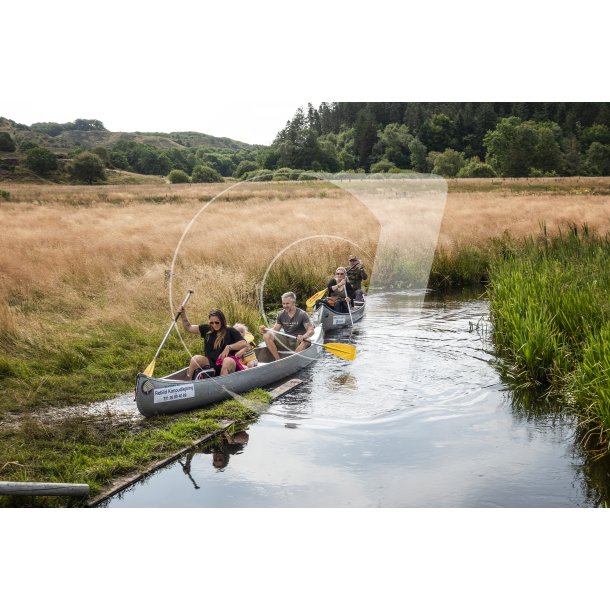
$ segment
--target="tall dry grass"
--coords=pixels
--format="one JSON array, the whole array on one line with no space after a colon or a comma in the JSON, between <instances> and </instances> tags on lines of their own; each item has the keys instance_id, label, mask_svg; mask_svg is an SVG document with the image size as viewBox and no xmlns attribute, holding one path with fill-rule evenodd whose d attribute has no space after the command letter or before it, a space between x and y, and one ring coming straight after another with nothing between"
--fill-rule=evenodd
<instances>
[{"instance_id":1,"label":"tall dry grass","mask_svg":"<svg viewBox=\"0 0 610 610\"><path fill-rule=\"evenodd\" d=\"M323 278L331 274L338 260L344 261L350 245L321 235L340 234L374 252L375 221L358 202L327 185L297 186L239 185L217 201L209 202L224 189L223 185L190 185L98 187L11 185L11 200L0 205L0 221L3 227L0 251L0 335L5 346L27 336L49 341L49 325L78 335L80 328L128 322L143 327L170 315L169 288L171 283L175 309L189 287L196 291L190 306L201 317L214 305L239 302L255 305L256 288L271 262L281 249L289 248L274 266L277 271L286 262L314 263ZM358 222L354 222L354 208L358 206ZM291 246L296 240L313 238ZM174 262L173 277L167 276Z\"/></svg>"},{"instance_id":2,"label":"tall dry grass","mask_svg":"<svg viewBox=\"0 0 610 610\"><path fill-rule=\"evenodd\" d=\"M276 271L285 263L313 266L324 279L355 246L371 268L380 228L377 217L350 194L331 185L316 183L264 183L233 186L223 196L209 204L215 196L227 189L227 185L130 185L89 187L10 184L11 200L0 204L2 239L0 250L0 333L38 332L44 333L48 321L59 323L87 320L89 325L128 320L146 325L152 311L169 312L168 273L174 258L176 263L171 281L176 305L190 286L198 292L190 307L204 311L216 303L243 299L249 302L273 258L286 247L286 252L274 265ZM604 179L594 179L591 189L581 178L576 189L573 180L551 182L570 186L559 194L515 192L516 181L509 181L510 188L481 192L452 192L450 186L437 244L449 249L465 245L480 245L507 232L516 237L537 234L544 222L550 235L571 223L585 223L602 234L607 230L610 217L610 196L590 194L605 185ZM425 220L426 209L405 210L403 202L389 202L382 222L384 231L395 232L407 253L423 227L435 224ZM412 227L413 238L404 239L404 227ZM315 235L337 235L345 240ZM521 181L525 188L533 181ZM435 237L426 235L428 243Z\"/></svg>"}]
</instances>

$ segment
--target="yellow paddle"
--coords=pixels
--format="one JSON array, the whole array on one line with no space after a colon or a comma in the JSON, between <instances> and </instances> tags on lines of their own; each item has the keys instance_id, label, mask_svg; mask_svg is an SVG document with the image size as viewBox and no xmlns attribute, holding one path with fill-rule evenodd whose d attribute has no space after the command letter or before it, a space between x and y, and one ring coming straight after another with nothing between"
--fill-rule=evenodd
<instances>
[{"instance_id":1,"label":"yellow paddle","mask_svg":"<svg viewBox=\"0 0 610 610\"><path fill-rule=\"evenodd\" d=\"M342 343L321 343L307 340L309 343L321 346L330 353L340 358L348 360L354 360L356 355L356 347ZM276 334L282 335L294 339L297 337L280 331L276 331L272 329L267 329Z\"/></svg>"},{"instance_id":2,"label":"yellow paddle","mask_svg":"<svg viewBox=\"0 0 610 610\"><path fill-rule=\"evenodd\" d=\"M317 300L321 299L326 294L327 290L326 288L316 293L307 300L306 303L307 308L311 309L315 304Z\"/></svg>"},{"instance_id":3,"label":"yellow paddle","mask_svg":"<svg viewBox=\"0 0 610 610\"><path fill-rule=\"evenodd\" d=\"M143 374L149 377L152 377L157 357L160 351L168 337L171 331L175 325L180 314L180 312L176 314L176 315L157 351L153 359L143 372ZM191 288L186 296L182 304L184 308L194 291Z\"/></svg>"}]
</instances>

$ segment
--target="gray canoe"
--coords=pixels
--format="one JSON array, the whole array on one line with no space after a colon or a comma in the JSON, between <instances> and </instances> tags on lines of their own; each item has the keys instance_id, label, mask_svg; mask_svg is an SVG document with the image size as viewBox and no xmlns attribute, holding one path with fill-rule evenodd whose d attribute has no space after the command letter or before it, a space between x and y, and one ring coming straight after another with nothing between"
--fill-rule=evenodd
<instances>
[{"instance_id":1,"label":"gray canoe","mask_svg":"<svg viewBox=\"0 0 610 610\"><path fill-rule=\"evenodd\" d=\"M350 326L352 322L357 323L363 316L365 311L366 301L363 304L352 308L352 314L351 319L349 313L338 313L331 308L324 304L320 304L316 310L312 313L312 322L316 325L321 325L325 332L328 332Z\"/></svg>"},{"instance_id":2,"label":"gray canoe","mask_svg":"<svg viewBox=\"0 0 610 610\"><path fill-rule=\"evenodd\" d=\"M256 388L263 388L295 373L313 363L318 357L323 349L321 345L313 345L298 354L291 351L283 351L279 342L283 338L278 336L277 341L281 357L279 361L274 360L266 347L259 347L255 349L259 363L256 367L224 376L215 377L198 381L189 381L185 379L187 367L162 378L155 378L139 373L136 380L136 402L138 410L146 417L174 413L198 408L231 398L233 394L241 394ZM322 327L317 327L311 341L322 343L324 334Z\"/></svg>"}]
</instances>

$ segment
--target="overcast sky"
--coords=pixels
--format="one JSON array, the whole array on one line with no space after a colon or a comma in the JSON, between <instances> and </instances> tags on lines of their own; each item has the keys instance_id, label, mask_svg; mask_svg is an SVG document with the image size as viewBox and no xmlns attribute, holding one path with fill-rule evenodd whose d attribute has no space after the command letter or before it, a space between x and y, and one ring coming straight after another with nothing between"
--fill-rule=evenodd
<instances>
[{"instance_id":1,"label":"overcast sky","mask_svg":"<svg viewBox=\"0 0 610 610\"><path fill-rule=\"evenodd\" d=\"M432 15L425 7L397 8L394 4L379 0L375 4L354 0L347 11L344 5L312 0L302 7L273 0L244 4L207 3L184 0L138 2L127 0L90 4L68 0L21 0L3 5L2 68L0 83L0 115L25 124L44 121L67 122L78 118L99 119L111 131L196 131L258 144L269 144L299 106L322 101L387 100L436 101L545 101L602 101L604 82L593 61L606 57L601 19L588 20L586 33L572 30L579 14L558 10L550 18L545 8L518 0L494 17L488 3L477 0L446 4ZM456 28L457 19L484 15L491 19L488 28L470 18ZM583 15L585 0L578 5Z\"/></svg>"}]
</instances>

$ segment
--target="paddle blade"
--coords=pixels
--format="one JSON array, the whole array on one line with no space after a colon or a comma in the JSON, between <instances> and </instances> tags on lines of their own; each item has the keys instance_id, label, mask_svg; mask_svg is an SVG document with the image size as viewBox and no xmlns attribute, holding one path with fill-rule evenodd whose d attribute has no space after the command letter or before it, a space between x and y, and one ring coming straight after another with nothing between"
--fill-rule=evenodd
<instances>
[{"instance_id":1,"label":"paddle blade","mask_svg":"<svg viewBox=\"0 0 610 610\"><path fill-rule=\"evenodd\" d=\"M316 301L320 299L325 295L326 291L326 289L322 289L322 290L316 293L307 300L306 303L307 308L311 308L315 305Z\"/></svg>"},{"instance_id":2,"label":"paddle blade","mask_svg":"<svg viewBox=\"0 0 610 610\"><path fill-rule=\"evenodd\" d=\"M149 377L152 377L156 361L156 358L151 361L151 362L146 368L143 373L145 375Z\"/></svg>"},{"instance_id":3,"label":"paddle blade","mask_svg":"<svg viewBox=\"0 0 610 610\"><path fill-rule=\"evenodd\" d=\"M325 350L338 357L348 360L354 360L356 355L356 348L353 346L341 343L325 343L323 346Z\"/></svg>"}]
</instances>

